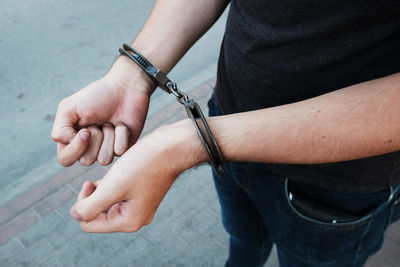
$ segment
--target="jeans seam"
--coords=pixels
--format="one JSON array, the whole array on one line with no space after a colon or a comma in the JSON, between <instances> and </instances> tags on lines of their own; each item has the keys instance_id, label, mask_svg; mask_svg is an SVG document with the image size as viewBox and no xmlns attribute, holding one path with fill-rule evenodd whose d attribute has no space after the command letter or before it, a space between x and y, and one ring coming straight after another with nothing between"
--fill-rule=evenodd
<instances>
[{"instance_id":1,"label":"jeans seam","mask_svg":"<svg viewBox=\"0 0 400 267\"><path fill-rule=\"evenodd\" d=\"M262 262L264 257L265 249L265 239L264 234L263 221L261 217L260 220L260 224L259 222L260 228L261 237L262 247L261 245L262 252L260 256L259 263L256 265L259 266Z\"/></svg>"},{"instance_id":2,"label":"jeans seam","mask_svg":"<svg viewBox=\"0 0 400 267\"><path fill-rule=\"evenodd\" d=\"M247 163L245 166L246 166L243 170L239 175L241 175L237 178L237 182L240 187L249 195L248 187L247 182L248 184L247 178L248 177L244 175L250 167ZM240 180L240 177L243 177L243 184Z\"/></svg>"},{"instance_id":3,"label":"jeans seam","mask_svg":"<svg viewBox=\"0 0 400 267\"><path fill-rule=\"evenodd\" d=\"M396 193L398 193L398 195L393 197L393 199L391 203L390 202L389 214L385 229L392 223L393 214L395 205L397 205L399 203L400 199L400 193L398 192L399 188L397 188Z\"/></svg>"},{"instance_id":4,"label":"jeans seam","mask_svg":"<svg viewBox=\"0 0 400 267\"><path fill-rule=\"evenodd\" d=\"M357 249L357 253L356 257L358 260L359 256L359 255L363 247L363 244L365 240L367 234L370 228L372 220L369 220L367 225L364 230L363 235L358 245ZM374 217L373 215L372 217Z\"/></svg>"}]
</instances>

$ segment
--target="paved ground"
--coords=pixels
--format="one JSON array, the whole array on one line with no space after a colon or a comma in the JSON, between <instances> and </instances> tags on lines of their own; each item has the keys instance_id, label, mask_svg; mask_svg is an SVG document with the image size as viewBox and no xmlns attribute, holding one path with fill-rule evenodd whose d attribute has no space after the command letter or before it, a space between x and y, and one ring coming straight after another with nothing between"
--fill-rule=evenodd
<instances>
[{"instance_id":1,"label":"paved ground","mask_svg":"<svg viewBox=\"0 0 400 267\"><path fill-rule=\"evenodd\" d=\"M96 180L106 172L107 168L97 165L89 168L76 165L63 169L45 181L36 184L0 206L0 266L138 266L142 267L167 266L222 266L227 256L227 237L220 222L220 210L211 177L210 166L201 166L185 172L175 183L164 199L152 224L135 233L129 234L86 234L81 231L78 224L69 217L69 209L74 201L82 183L87 179ZM400 222L391 226L387 233L385 242L381 251L370 259L367 267L400 266ZM182 107L173 101L158 112L154 112L148 120L144 130L146 134L160 125L181 119L185 117ZM211 86L215 82L211 79L190 91L191 95L200 101L202 107L206 108L206 101L211 92ZM277 257L274 250L266 266L271 267L278 266ZM173 119L168 116L174 114Z\"/></svg>"},{"instance_id":2,"label":"paved ground","mask_svg":"<svg viewBox=\"0 0 400 267\"><path fill-rule=\"evenodd\" d=\"M131 41L140 29L151 10L154 0L122 0L116 1L100 0L72 1L68 0L44 0L24 1L2 0L0 6L0 149L4 153L0 160L0 188L15 188L20 179L26 181L33 179L30 173L41 166L34 179L39 181L45 172L51 174L57 167L51 164L55 153L55 147L49 136L58 102L94 80L102 77L107 71L114 60L122 43ZM214 26L191 50L181 61L171 73L170 77L180 84L213 66L217 59L224 30L226 13ZM157 91L152 98L158 98L162 93ZM32 179L25 179L25 174ZM0 189L0 199L2 194Z\"/></svg>"},{"instance_id":3,"label":"paved ground","mask_svg":"<svg viewBox=\"0 0 400 267\"><path fill-rule=\"evenodd\" d=\"M3 0L0 15L0 111L0 150L4 152L0 162L0 266L210 266L222 266L227 254L227 237L220 223L219 208L208 165L202 166L186 172L179 178L165 198L152 224L133 234L86 234L81 232L78 224L69 218L69 210L83 181L90 179L95 180L103 175L108 169L97 165L88 168L75 165L69 168L61 168L55 160L55 144L48 138L56 106L59 100L104 74L117 53L117 49L122 42L129 42L143 23L154 1L122 0L117 3L105 0L67 1L38 0L21 3L17 1ZM214 82L215 66L226 17L224 16L202 39L172 72L170 76L185 90L191 90L191 95L200 100L203 109ZM144 132L146 134L160 125L184 118L185 114L173 98L157 92L152 96L152 103ZM387 266L400 266L400 223L390 227L382 251L371 259L368 267ZM278 266L275 252L267 263L267 267Z\"/></svg>"}]
</instances>

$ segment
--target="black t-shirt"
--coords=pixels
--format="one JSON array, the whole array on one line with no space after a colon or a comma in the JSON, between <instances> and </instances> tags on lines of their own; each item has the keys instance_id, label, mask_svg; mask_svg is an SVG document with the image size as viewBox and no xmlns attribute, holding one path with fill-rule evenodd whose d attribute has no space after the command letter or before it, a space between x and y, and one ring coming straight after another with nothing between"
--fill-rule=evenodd
<instances>
[{"instance_id":1,"label":"black t-shirt","mask_svg":"<svg viewBox=\"0 0 400 267\"><path fill-rule=\"evenodd\" d=\"M400 0L356 0L326 1L306 0L232 0L220 56L215 94L217 103L224 114L248 111L296 102L323 94L358 83L400 72ZM310 165L269 164L270 168L281 175L321 187L354 192L367 192L379 190L400 182L400 151L384 155L363 159L337 163Z\"/></svg>"}]
</instances>

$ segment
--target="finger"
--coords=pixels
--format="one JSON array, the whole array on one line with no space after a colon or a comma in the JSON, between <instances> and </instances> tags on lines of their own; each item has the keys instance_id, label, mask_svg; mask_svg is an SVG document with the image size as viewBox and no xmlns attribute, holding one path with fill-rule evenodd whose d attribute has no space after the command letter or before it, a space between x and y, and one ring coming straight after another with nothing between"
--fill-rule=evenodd
<instances>
[{"instance_id":1,"label":"finger","mask_svg":"<svg viewBox=\"0 0 400 267\"><path fill-rule=\"evenodd\" d=\"M97 161L103 166L108 165L112 162L114 155L114 129L112 125L110 124L104 124L102 128L103 136L103 140L101 146L100 151L97 157Z\"/></svg>"},{"instance_id":2,"label":"finger","mask_svg":"<svg viewBox=\"0 0 400 267\"><path fill-rule=\"evenodd\" d=\"M84 198L89 196L95 191L96 187L94 183L90 181L86 181L82 186L82 187L78 195L78 201ZM71 207L70 212L71 217L74 219L78 221L82 221L81 220L75 212L75 208Z\"/></svg>"},{"instance_id":3,"label":"finger","mask_svg":"<svg viewBox=\"0 0 400 267\"><path fill-rule=\"evenodd\" d=\"M90 130L83 129L79 131L68 145L61 143L57 143L57 157L60 164L66 167L70 166L84 154L89 145L91 134Z\"/></svg>"},{"instance_id":4,"label":"finger","mask_svg":"<svg viewBox=\"0 0 400 267\"><path fill-rule=\"evenodd\" d=\"M78 201L83 199L89 196L96 190L96 185L91 181L89 180L84 182L80 191L78 195Z\"/></svg>"},{"instance_id":5,"label":"finger","mask_svg":"<svg viewBox=\"0 0 400 267\"><path fill-rule=\"evenodd\" d=\"M86 152L79 160L80 163L85 166L89 166L96 162L97 158L97 156L99 152L103 138L103 134L101 130L100 130L95 126L91 126L87 128L89 129L91 133L91 137L88 148L87 148Z\"/></svg>"},{"instance_id":6,"label":"finger","mask_svg":"<svg viewBox=\"0 0 400 267\"><path fill-rule=\"evenodd\" d=\"M76 134L76 130L74 128L75 124L79 119L75 111L75 106L64 99L59 103L51 134L52 139L57 142L65 144L69 144Z\"/></svg>"},{"instance_id":7,"label":"finger","mask_svg":"<svg viewBox=\"0 0 400 267\"><path fill-rule=\"evenodd\" d=\"M139 230L143 225L143 224L139 222L135 222L135 218L132 218L129 213L127 205L127 202L121 202L115 204L109 209L107 213L103 213L98 216L94 219L90 221L85 222L81 222L81 228L86 232L95 232L99 233L110 232L135 232Z\"/></svg>"},{"instance_id":8,"label":"finger","mask_svg":"<svg viewBox=\"0 0 400 267\"><path fill-rule=\"evenodd\" d=\"M117 190L116 185L111 182L107 183L103 180L92 194L89 196L79 200L73 206L75 214L83 221L89 221L95 218L101 213L106 210L114 204L118 202L122 199L123 190Z\"/></svg>"},{"instance_id":9,"label":"finger","mask_svg":"<svg viewBox=\"0 0 400 267\"><path fill-rule=\"evenodd\" d=\"M117 231L115 226L111 227L109 224L106 213L101 213L94 219L90 221L81 221L80 224L81 227L84 232L93 233L95 233L116 232Z\"/></svg>"},{"instance_id":10,"label":"finger","mask_svg":"<svg viewBox=\"0 0 400 267\"><path fill-rule=\"evenodd\" d=\"M121 203L117 203L110 207L107 213L100 213L97 217L90 221L85 222L81 222L81 227L83 231L88 232L95 232L99 233L110 232L121 232L124 224L124 216L121 211Z\"/></svg>"},{"instance_id":11,"label":"finger","mask_svg":"<svg viewBox=\"0 0 400 267\"><path fill-rule=\"evenodd\" d=\"M114 151L116 155L120 156L126 152L128 150L129 146L129 132L128 127L121 123L118 123L116 127L115 128L115 136Z\"/></svg>"}]
</instances>

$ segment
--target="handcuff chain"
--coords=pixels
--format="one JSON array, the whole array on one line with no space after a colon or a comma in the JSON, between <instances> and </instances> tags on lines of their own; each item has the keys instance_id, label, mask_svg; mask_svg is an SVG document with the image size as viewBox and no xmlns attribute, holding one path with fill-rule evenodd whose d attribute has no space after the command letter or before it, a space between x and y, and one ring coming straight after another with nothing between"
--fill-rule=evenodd
<instances>
[{"instance_id":1,"label":"handcuff chain","mask_svg":"<svg viewBox=\"0 0 400 267\"><path fill-rule=\"evenodd\" d=\"M184 102L186 102L190 100L189 96L184 92L178 89L177 84L171 81L166 84L167 87L170 91L177 99L178 102L182 104L184 104Z\"/></svg>"},{"instance_id":2,"label":"handcuff chain","mask_svg":"<svg viewBox=\"0 0 400 267\"><path fill-rule=\"evenodd\" d=\"M226 169L221 153L201 109L199 105L184 92L178 89L177 85L173 82L161 71L155 67L143 56L135 49L124 43L123 47L119 49L120 54L128 57L140 67L159 87L168 93L172 93L176 98L178 102L184 106L188 116L192 119L202 143L209 157L216 174L221 177Z\"/></svg>"}]
</instances>

